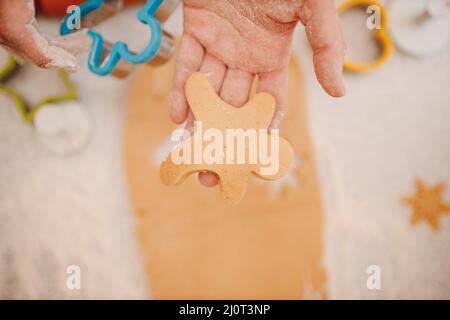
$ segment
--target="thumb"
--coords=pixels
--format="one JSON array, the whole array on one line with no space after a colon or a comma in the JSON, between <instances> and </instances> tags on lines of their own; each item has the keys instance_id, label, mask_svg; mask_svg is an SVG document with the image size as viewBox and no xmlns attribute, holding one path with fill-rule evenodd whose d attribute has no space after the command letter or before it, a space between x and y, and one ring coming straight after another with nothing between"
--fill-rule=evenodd
<instances>
[{"instance_id":1,"label":"thumb","mask_svg":"<svg viewBox=\"0 0 450 320\"><path fill-rule=\"evenodd\" d=\"M76 48L84 49L88 40L86 40L87 36L85 33L76 34L66 37L47 37L41 34L34 23L25 25L15 25L3 33L1 44L15 55L42 68L57 69L63 69L70 72L76 71L78 67L77 58L69 51L76 52Z\"/></svg>"}]
</instances>

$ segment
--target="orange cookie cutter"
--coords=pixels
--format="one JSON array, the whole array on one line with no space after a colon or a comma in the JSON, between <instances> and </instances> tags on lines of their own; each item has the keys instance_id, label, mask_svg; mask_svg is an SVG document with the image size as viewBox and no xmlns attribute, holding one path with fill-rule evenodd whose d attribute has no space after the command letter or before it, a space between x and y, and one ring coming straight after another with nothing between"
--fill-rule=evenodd
<instances>
[{"instance_id":1,"label":"orange cookie cutter","mask_svg":"<svg viewBox=\"0 0 450 320\"><path fill-rule=\"evenodd\" d=\"M389 22L387 10L384 4L377 0L347 0L340 4L337 9L337 13L341 14L355 7L365 7L376 6L380 9L381 23L380 28L375 29L375 38L381 46L381 54L373 61L366 63L356 62L345 58L344 65L344 70L351 72L355 72L359 73L372 71L385 64L392 54L394 49L393 42L388 31Z\"/></svg>"}]
</instances>

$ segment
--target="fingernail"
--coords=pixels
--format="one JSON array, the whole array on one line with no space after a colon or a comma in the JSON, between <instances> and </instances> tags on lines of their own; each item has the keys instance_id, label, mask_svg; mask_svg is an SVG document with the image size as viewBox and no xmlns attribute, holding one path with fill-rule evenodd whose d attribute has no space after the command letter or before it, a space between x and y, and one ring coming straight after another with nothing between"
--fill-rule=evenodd
<instances>
[{"instance_id":1,"label":"fingernail","mask_svg":"<svg viewBox=\"0 0 450 320\"><path fill-rule=\"evenodd\" d=\"M69 72L74 72L78 70L78 63L76 58L66 51L60 48L51 46L47 52L47 56L50 61L46 66L48 68L63 69Z\"/></svg>"},{"instance_id":2,"label":"fingernail","mask_svg":"<svg viewBox=\"0 0 450 320\"><path fill-rule=\"evenodd\" d=\"M46 67L46 68L51 69L62 69L68 72L76 72L78 69L78 65L72 61L65 61L53 60L47 64Z\"/></svg>"},{"instance_id":3,"label":"fingernail","mask_svg":"<svg viewBox=\"0 0 450 320\"><path fill-rule=\"evenodd\" d=\"M178 124L183 123L186 119L186 112L185 107L186 103L184 95L177 91L172 91L169 98L169 106L170 114L172 121Z\"/></svg>"},{"instance_id":4,"label":"fingernail","mask_svg":"<svg viewBox=\"0 0 450 320\"><path fill-rule=\"evenodd\" d=\"M346 88L344 83L343 80L342 80L336 91L336 95L334 96L338 97L342 97L346 95Z\"/></svg>"},{"instance_id":5,"label":"fingernail","mask_svg":"<svg viewBox=\"0 0 450 320\"><path fill-rule=\"evenodd\" d=\"M65 49L69 51L73 54L77 54L86 51L91 47L92 41L85 30L63 37L53 38L55 39L49 39L51 45L59 47Z\"/></svg>"}]
</instances>

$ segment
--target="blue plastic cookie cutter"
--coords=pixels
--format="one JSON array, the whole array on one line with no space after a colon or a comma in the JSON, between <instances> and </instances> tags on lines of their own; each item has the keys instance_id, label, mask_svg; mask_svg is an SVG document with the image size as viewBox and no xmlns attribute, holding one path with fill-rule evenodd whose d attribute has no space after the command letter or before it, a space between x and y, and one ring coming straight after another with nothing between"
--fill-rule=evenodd
<instances>
[{"instance_id":1,"label":"blue plastic cookie cutter","mask_svg":"<svg viewBox=\"0 0 450 320\"><path fill-rule=\"evenodd\" d=\"M133 64L145 64L156 57L161 47L163 36L163 31L159 22L154 15L164 0L148 0L146 4L139 10L137 17L140 22L149 26L151 33L151 38L146 48L141 52L136 54L130 51L127 44L123 41L119 41L114 44L104 62L102 64L102 58L104 47L104 37L99 33L89 29L87 33L93 40L88 62L89 69L94 73L101 76L106 76L112 74L120 61L122 59ZM97 10L101 9L105 2L104 0L90 0L80 5L81 20L89 14ZM73 31L69 29L69 21L75 17L76 10L66 16L61 24L60 31L60 35L68 35Z\"/></svg>"}]
</instances>

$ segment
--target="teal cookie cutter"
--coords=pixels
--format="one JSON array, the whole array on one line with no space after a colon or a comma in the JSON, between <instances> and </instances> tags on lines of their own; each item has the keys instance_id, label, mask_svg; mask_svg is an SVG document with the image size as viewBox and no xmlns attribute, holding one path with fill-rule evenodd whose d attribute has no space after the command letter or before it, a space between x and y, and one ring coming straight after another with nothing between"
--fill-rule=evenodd
<instances>
[{"instance_id":1,"label":"teal cookie cutter","mask_svg":"<svg viewBox=\"0 0 450 320\"><path fill-rule=\"evenodd\" d=\"M109 53L102 62L105 40L101 34L92 30L88 30L87 33L92 39L92 45L88 61L88 65L91 72L101 76L106 76L112 74L122 59L133 64L144 64L155 58L160 50L163 40L163 31L161 25L154 15L164 0L148 0L146 4L139 10L137 17L140 22L149 26L151 33L151 38L145 49L141 52L136 54L130 51L127 44L121 41L114 43ZM70 22L74 20L76 14L81 14L81 19L95 11L101 9L105 2L104 0L89 0L81 5L79 12L74 11L66 16L63 21L60 28L60 35L69 35L73 31L69 28Z\"/></svg>"}]
</instances>

